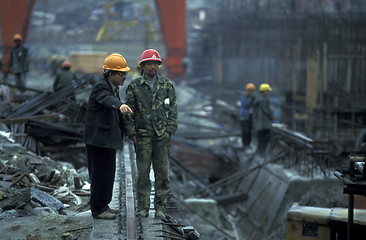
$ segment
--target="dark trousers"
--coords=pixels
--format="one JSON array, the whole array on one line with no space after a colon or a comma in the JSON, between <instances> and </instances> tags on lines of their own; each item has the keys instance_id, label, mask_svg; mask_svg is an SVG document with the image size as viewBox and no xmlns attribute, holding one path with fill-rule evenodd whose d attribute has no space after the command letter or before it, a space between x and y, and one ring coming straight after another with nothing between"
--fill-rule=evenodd
<instances>
[{"instance_id":1,"label":"dark trousers","mask_svg":"<svg viewBox=\"0 0 366 240\"><path fill-rule=\"evenodd\" d=\"M93 218L95 217L109 208L108 204L109 204L112 198L114 179L115 179L116 161L116 151L115 149L99 147L86 144L87 157L89 176L91 183L91 189L90 206Z\"/></svg>"},{"instance_id":2,"label":"dark trousers","mask_svg":"<svg viewBox=\"0 0 366 240\"><path fill-rule=\"evenodd\" d=\"M257 150L261 155L265 154L265 153L267 146L268 143L270 139L270 129L262 129L264 130L259 130L257 133L257 139L258 141Z\"/></svg>"},{"instance_id":3,"label":"dark trousers","mask_svg":"<svg viewBox=\"0 0 366 240\"><path fill-rule=\"evenodd\" d=\"M26 91L25 90L26 83L25 85L26 77L26 73L16 73L14 74L15 76L15 80L16 86L18 86L20 91L22 92Z\"/></svg>"},{"instance_id":4,"label":"dark trousers","mask_svg":"<svg viewBox=\"0 0 366 240\"><path fill-rule=\"evenodd\" d=\"M242 130L241 134L242 138L242 142L243 146L249 146L251 142L252 128L252 119L251 117L247 120L241 120L241 130Z\"/></svg>"}]
</instances>

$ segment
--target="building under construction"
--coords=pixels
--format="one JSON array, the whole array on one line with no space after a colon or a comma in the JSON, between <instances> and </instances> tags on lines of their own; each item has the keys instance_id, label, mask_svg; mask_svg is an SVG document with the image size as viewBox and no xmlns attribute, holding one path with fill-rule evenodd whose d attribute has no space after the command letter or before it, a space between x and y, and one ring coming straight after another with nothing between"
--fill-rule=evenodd
<instances>
[{"instance_id":1,"label":"building under construction","mask_svg":"<svg viewBox=\"0 0 366 240\"><path fill-rule=\"evenodd\" d=\"M365 123L365 98L362 97L366 89L364 81L365 75L365 17L366 5L361 1L294 1L218 1L212 2L202 7L207 13L207 19L198 30L194 30L199 37L193 38L189 46L191 61L191 78L208 79L218 85L224 85L231 89L241 89L246 82L260 83L267 82L274 85L281 111L280 122L288 124L291 128L319 138L326 138L341 142L351 149L361 128Z\"/></svg>"}]
</instances>

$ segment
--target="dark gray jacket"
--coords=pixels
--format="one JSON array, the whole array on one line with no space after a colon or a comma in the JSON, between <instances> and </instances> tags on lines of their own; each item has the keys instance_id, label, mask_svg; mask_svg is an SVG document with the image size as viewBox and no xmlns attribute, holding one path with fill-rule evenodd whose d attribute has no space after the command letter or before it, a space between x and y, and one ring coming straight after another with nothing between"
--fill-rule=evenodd
<instances>
[{"instance_id":1,"label":"dark gray jacket","mask_svg":"<svg viewBox=\"0 0 366 240\"><path fill-rule=\"evenodd\" d=\"M18 46L16 46L12 48L9 59L8 64L8 69L13 68L13 73L24 73L28 72L29 68L28 49L22 46L16 47Z\"/></svg>"},{"instance_id":2,"label":"dark gray jacket","mask_svg":"<svg viewBox=\"0 0 366 240\"><path fill-rule=\"evenodd\" d=\"M271 129L273 120L273 115L268 98L263 96L261 93L260 95L256 97L256 99L254 103L254 110L253 123L256 131L257 130L258 131L267 129Z\"/></svg>"},{"instance_id":3,"label":"dark gray jacket","mask_svg":"<svg viewBox=\"0 0 366 240\"><path fill-rule=\"evenodd\" d=\"M88 104L84 139L85 143L91 145L95 146L122 150L123 146L124 126L123 115L120 113L119 108L123 103L115 97L114 93L107 79L100 79L95 85L90 95Z\"/></svg>"}]
</instances>

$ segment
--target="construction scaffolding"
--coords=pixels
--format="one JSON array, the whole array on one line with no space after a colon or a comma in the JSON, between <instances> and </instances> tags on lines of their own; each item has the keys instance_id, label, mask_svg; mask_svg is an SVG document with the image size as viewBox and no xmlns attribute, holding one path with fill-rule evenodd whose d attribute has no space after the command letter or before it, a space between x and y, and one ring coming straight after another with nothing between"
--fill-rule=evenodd
<instances>
[{"instance_id":1,"label":"construction scaffolding","mask_svg":"<svg viewBox=\"0 0 366 240\"><path fill-rule=\"evenodd\" d=\"M211 18L196 33L200 36L194 39L189 52L192 64L191 78L200 83L210 81L214 82L213 86L221 85L234 90L242 89L247 82L258 84L266 82L274 86L274 94L279 97L281 116L280 121L289 125L294 130L305 132L310 135L335 140L354 141L359 130L366 126L365 103L366 84L364 80L366 76L366 30L366 2L358 1L306 1L290 0L286 1L230 0L228 1L214 1L206 10ZM226 94L234 95L229 90ZM219 94L224 94L221 88Z\"/></svg>"}]
</instances>

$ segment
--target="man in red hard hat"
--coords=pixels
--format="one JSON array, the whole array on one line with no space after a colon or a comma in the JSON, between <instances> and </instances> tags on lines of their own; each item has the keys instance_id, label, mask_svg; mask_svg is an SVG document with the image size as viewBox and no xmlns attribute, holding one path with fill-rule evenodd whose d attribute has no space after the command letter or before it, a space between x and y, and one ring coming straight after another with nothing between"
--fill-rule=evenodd
<instances>
[{"instance_id":1,"label":"man in red hard hat","mask_svg":"<svg viewBox=\"0 0 366 240\"><path fill-rule=\"evenodd\" d=\"M54 92L58 91L63 88L63 87L68 86L74 82L72 81L76 81L77 79L75 75L75 74L70 71L71 67L71 63L67 61L64 61L61 66L61 70L56 76L53 86L53 90Z\"/></svg>"},{"instance_id":2,"label":"man in red hard hat","mask_svg":"<svg viewBox=\"0 0 366 240\"><path fill-rule=\"evenodd\" d=\"M171 135L174 134L177 128L177 106L175 90L172 82L165 77L158 75L158 69L162 62L160 55L155 49L147 49L142 53L139 64L142 68L142 75L134 80L128 85L126 93L126 104L131 107L133 113L128 115L125 119L125 123L126 135L135 142L136 149L138 176L136 189L137 193L138 209L137 216L142 217L147 217L149 213L150 201L151 183L149 178L151 164L153 167L155 178L155 197L154 201L155 213L155 217L160 218L164 218L166 214L167 195L170 187L170 183L168 174L170 145Z\"/></svg>"},{"instance_id":3,"label":"man in red hard hat","mask_svg":"<svg viewBox=\"0 0 366 240\"><path fill-rule=\"evenodd\" d=\"M240 103L240 119L242 131L242 143L244 148L248 148L250 146L251 140L252 131L253 111L254 101L255 99L254 92L256 88L254 84L252 83L248 83L245 87L245 95L241 95L239 103Z\"/></svg>"},{"instance_id":4,"label":"man in red hard hat","mask_svg":"<svg viewBox=\"0 0 366 240\"><path fill-rule=\"evenodd\" d=\"M10 55L8 63L8 67L9 71L15 75L15 78L16 84L20 90L20 91L24 92L25 90L26 82L25 84L26 78L26 73L28 72L29 68L28 49L22 45L23 37L19 34L15 34L13 38L15 45L12 49L10 53Z\"/></svg>"}]
</instances>

